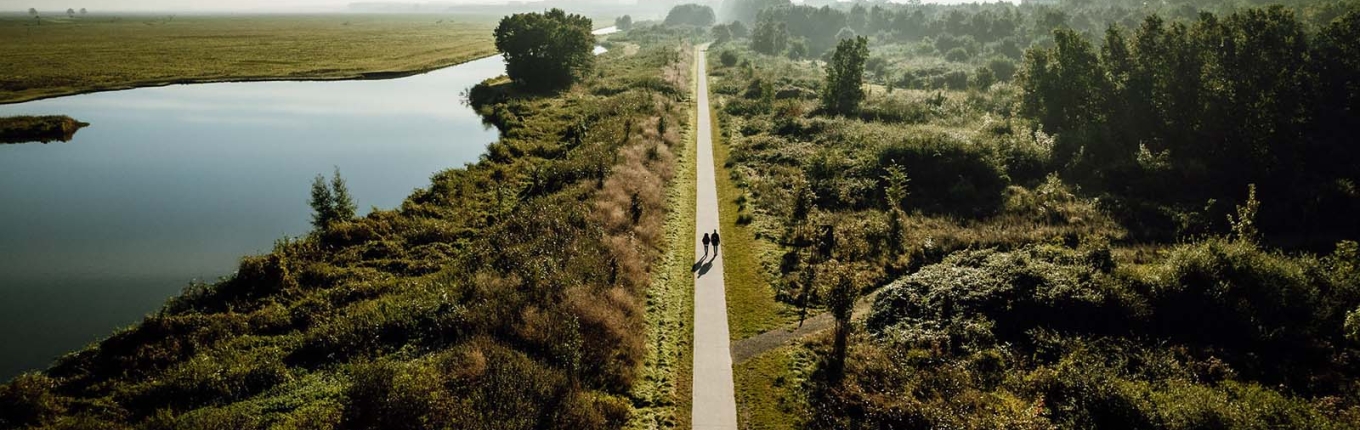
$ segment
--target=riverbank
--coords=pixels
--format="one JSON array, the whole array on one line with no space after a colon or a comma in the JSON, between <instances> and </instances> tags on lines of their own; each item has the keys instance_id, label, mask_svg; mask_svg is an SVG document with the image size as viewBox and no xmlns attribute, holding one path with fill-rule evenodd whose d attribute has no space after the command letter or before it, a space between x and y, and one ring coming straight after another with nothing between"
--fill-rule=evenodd
<instances>
[{"instance_id":1,"label":"riverbank","mask_svg":"<svg viewBox=\"0 0 1360 430\"><path fill-rule=\"evenodd\" d=\"M45 143L60 141L64 142L69 141L78 130L90 124L81 122L67 116L15 116L13 117L0 117L0 144L8 144L38 142Z\"/></svg>"},{"instance_id":2,"label":"riverbank","mask_svg":"<svg viewBox=\"0 0 1360 430\"><path fill-rule=\"evenodd\" d=\"M443 428L619 428L631 416L651 416L673 423L673 392L684 388L681 370L646 361L684 354L669 340L644 336L649 324L684 326L680 321L664 322L670 312L646 307L650 297L673 297L653 270L669 261L689 265L684 253L672 254L666 237L671 216L667 193L684 170L678 163L688 92L681 72L689 68L666 33L650 39L636 55L608 54L588 80L560 94L509 99L492 110L515 115L480 161L438 173L394 210L376 210L364 217L339 222L302 237L279 241L270 253L242 259L235 274L214 285L195 284L142 321L63 358L42 373L27 373L0 387L0 420L0 427L80 426L92 422L118 427L205 428L227 422L232 428ZM677 383L641 389L660 376ZM563 131L580 130L578 139L562 140Z\"/></svg>"},{"instance_id":3,"label":"riverbank","mask_svg":"<svg viewBox=\"0 0 1360 430\"><path fill-rule=\"evenodd\" d=\"M6 40L9 48L0 52L0 62L7 65L7 79L0 83L0 105L76 94L191 83L379 79L396 78L419 74L495 54L492 32L499 16L477 15L237 15L206 16L90 15L73 18L44 18L41 25L26 16L0 16L0 39Z\"/></svg>"}]
</instances>

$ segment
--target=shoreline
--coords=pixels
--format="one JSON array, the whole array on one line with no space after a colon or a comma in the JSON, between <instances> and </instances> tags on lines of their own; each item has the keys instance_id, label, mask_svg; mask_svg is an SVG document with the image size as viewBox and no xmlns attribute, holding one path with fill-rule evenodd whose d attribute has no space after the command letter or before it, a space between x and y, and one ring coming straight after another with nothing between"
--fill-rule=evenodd
<instances>
[{"instance_id":1,"label":"shoreline","mask_svg":"<svg viewBox=\"0 0 1360 430\"><path fill-rule=\"evenodd\" d=\"M288 76L253 76L214 78L184 78L169 80L158 80L132 83L125 85L91 88L82 90L9 99L0 99L0 106L14 105L50 99L98 93L121 91L143 88L154 88L178 85L267 82L322 82L384 80L397 79L420 75L472 62L490 58L500 55L492 46L488 53L479 53L473 56L456 60L449 63L430 67L423 67L405 70L362 72L336 76L302 76L298 77ZM596 29L591 32L597 36L610 34L600 32L614 28L610 26Z\"/></svg>"},{"instance_id":2,"label":"shoreline","mask_svg":"<svg viewBox=\"0 0 1360 430\"><path fill-rule=\"evenodd\" d=\"M397 79L425 74L447 68L494 57L500 54L493 50L490 54L480 55L437 66L405 70L364 72L335 76L292 77L288 76L254 76L219 78L183 78L171 80L161 80L133 83L126 85L93 88L56 94L47 94L15 99L0 100L0 106L21 104L43 100L97 93L123 91L144 88L154 88L178 85L268 82L321 82L383 80Z\"/></svg>"}]
</instances>

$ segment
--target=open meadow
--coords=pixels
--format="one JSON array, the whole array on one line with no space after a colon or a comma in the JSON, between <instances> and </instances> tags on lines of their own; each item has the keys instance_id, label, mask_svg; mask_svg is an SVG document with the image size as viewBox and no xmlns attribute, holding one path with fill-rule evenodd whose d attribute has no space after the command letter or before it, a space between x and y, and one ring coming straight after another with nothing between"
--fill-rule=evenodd
<instances>
[{"instance_id":1,"label":"open meadow","mask_svg":"<svg viewBox=\"0 0 1360 430\"><path fill-rule=\"evenodd\" d=\"M202 16L101 15L94 14L36 18L16 14L0 15L0 65L0 104L95 91L195 82L301 79L344 79L389 77L431 70L494 54L492 31L499 17L471 15L224 15Z\"/></svg>"}]
</instances>

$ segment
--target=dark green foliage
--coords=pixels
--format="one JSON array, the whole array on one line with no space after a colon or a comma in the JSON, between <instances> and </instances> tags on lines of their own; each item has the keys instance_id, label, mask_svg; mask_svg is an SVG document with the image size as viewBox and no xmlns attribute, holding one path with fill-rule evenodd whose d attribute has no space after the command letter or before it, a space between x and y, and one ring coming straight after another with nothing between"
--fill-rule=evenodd
<instances>
[{"instance_id":1,"label":"dark green foliage","mask_svg":"<svg viewBox=\"0 0 1360 430\"><path fill-rule=\"evenodd\" d=\"M584 75L592 67L594 58L592 51L595 42L591 20L580 15L568 14L558 8L541 13L521 13L508 16L502 19L495 32L496 47L505 57L507 75L518 85L524 88L537 91L560 89L569 86Z\"/></svg>"},{"instance_id":2,"label":"dark green foliage","mask_svg":"<svg viewBox=\"0 0 1360 430\"><path fill-rule=\"evenodd\" d=\"M825 427L857 416L876 428L909 424L934 427L960 421L958 413L940 414L941 410L965 411L966 422L977 423L1038 419L1061 428L1251 428L1263 424L1291 428L1347 428L1357 424L1354 406L1318 406L1317 402L1348 391L1352 349L1341 337L1343 315L1360 300L1353 244L1341 246L1328 258L1289 257L1262 251L1251 243L1216 239L1179 247L1148 268L1107 267L1088 252L1044 245L1011 252L981 251L959 253L889 286L875 303L866 325L874 341L862 345L850 358L845 391L816 383L811 400L825 411L818 421ZM984 399L994 396L1041 402L1038 417ZM955 393L943 400L935 396L943 391Z\"/></svg>"},{"instance_id":3,"label":"dark green foliage","mask_svg":"<svg viewBox=\"0 0 1360 430\"><path fill-rule=\"evenodd\" d=\"M789 35L786 23L768 20L762 20L756 25L751 37L751 46L754 51L769 55L776 55L783 52L788 44Z\"/></svg>"},{"instance_id":4,"label":"dark green foliage","mask_svg":"<svg viewBox=\"0 0 1360 430\"><path fill-rule=\"evenodd\" d=\"M850 115L858 112L859 106L865 96L863 85L864 69L868 56L867 39L862 37L842 40L837 47L835 53L827 67L826 79L823 89L821 100L821 107L828 112L844 115Z\"/></svg>"},{"instance_id":5,"label":"dark green foliage","mask_svg":"<svg viewBox=\"0 0 1360 430\"><path fill-rule=\"evenodd\" d=\"M632 29L633 21L630 15L624 15L615 19L614 24L616 28L620 31L627 31Z\"/></svg>"},{"instance_id":6,"label":"dark green foliage","mask_svg":"<svg viewBox=\"0 0 1360 430\"><path fill-rule=\"evenodd\" d=\"M714 24L716 20L713 10L709 6L696 4L680 4L672 8L668 13L663 23L669 26L688 25L700 27L708 27Z\"/></svg>"},{"instance_id":7,"label":"dark green foliage","mask_svg":"<svg viewBox=\"0 0 1360 430\"><path fill-rule=\"evenodd\" d=\"M729 50L723 52L720 56L720 60L721 64L725 67L731 67L735 66L739 62L739 58L736 53Z\"/></svg>"},{"instance_id":8,"label":"dark green foliage","mask_svg":"<svg viewBox=\"0 0 1360 430\"><path fill-rule=\"evenodd\" d=\"M46 423L65 410L54 391L56 384L53 379L44 375L31 373L18 376L8 383L0 386L0 428L16 428L24 425Z\"/></svg>"},{"instance_id":9,"label":"dark green foliage","mask_svg":"<svg viewBox=\"0 0 1360 430\"><path fill-rule=\"evenodd\" d=\"M956 47L949 50L945 53L944 57L947 61L956 62L965 62L969 60L970 56L968 52L964 49L960 47Z\"/></svg>"},{"instance_id":10,"label":"dark green foliage","mask_svg":"<svg viewBox=\"0 0 1360 430\"><path fill-rule=\"evenodd\" d=\"M1339 34L1354 33L1355 11L1343 16L1310 36L1294 13L1281 7L1248 9L1223 17L1203 13L1191 25L1150 16L1130 35L1116 25L1107 29L1099 53L1070 29L1054 31L1055 47L1028 51L1021 75L1023 113L1060 136L1055 159L1087 186L1131 199L1142 199L1170 207L1199 208L1208 200L1239 201L1241 187L1256 182L1266 202L1260 223L1265 234L1302 235L1311 246L1356 233L1356 224L1348 221L1359 214L1353 185L1357 177L1355 146L1338 138L1349 128L1341 123L1354 120L1355 86L1351 83L1360 71L1352 56L1339 53L1355 51L1355 42L1337 43ZM1200 215L1220 219L1226 214L1220 209ZM1166 190L1174 183L1193 183L1199 186Z\"/></svg>"},{"instance_id":11,"label":"dark green foliage","mask_svg":"<svg viewBox=\"0 0 1360 430\"><path fill-rule=\"evenodd\" d=\"M1011 81L1015 74L1017 69L1014 63L1008 60L1000 58L996 58L989 61L986 66L998 81L1007 82Z\"/></svg>"},{"instance_id":12,"label":"dark green foliage","mask_svg":"<svg viewBox=\"0 0 1360 430\"><path fill-rule=\"evenodd\" d=\"M996 77L990 68L984 67L980 67L976 71L973 77L972 86L974 88L985 91L989 89L996 81Z\"/></svg>"},{"instance_id":13,"label":"dark green foliage","mask_svg":"<svg viewBox=\"0 0 1360 430\"><path fill-rule=\"evenodd\" d=\"M324 230L336 223L352 220L355 216L357 206L350 195L337 166L328 185L324 175L317 175L312 183L309 204L313 210L312 221L313 227L318 230Z\"/></svg>"},{"instance_id":14,"label":"dark green foliage","mask_svg":"<svg viewBox=\"0 0 1360 430\"><path fill-rule=\"evenodd\" d=\"M922 133L914 136L903 136L897 141L882 147L878 152L876 170L887 173L889 167L901 165L910 173L913 192L903 202L908 207L928 212L968 215L984 215L995 212L1000 205L1001 191L1007 185L1002 173L988 158L988 154L981 152L974 146L955 141L944 135L930 135Z\"/></svg>"},{"instance_id":15,"label":"dark green foliage","mask_svg":"<svg viewBox=\"0 0 1360 430\"><path fill-rule=\"evenodd\" d=\"M726 25L718 25L711 28L710 32L715 44L722 44L732 40L732 35L729 29Z\"/></svg>"},{"instance_id":16,"label":"dark green foliage","mask_svg":"<svg viewBox=\"0 0 1360 430\"><path fill-rule=\"evenodd\" d=\"M746 38L750 36L750 31L747 26L741 21L733 21L727 25L731 35L735 39Z\"/></svg>"}]
</instances>

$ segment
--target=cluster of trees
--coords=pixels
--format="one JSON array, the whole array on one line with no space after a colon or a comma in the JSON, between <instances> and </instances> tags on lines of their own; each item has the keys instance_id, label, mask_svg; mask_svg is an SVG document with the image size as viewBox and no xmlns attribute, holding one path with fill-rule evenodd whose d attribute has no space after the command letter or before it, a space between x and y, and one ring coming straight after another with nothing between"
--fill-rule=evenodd
<instances>
[{"instance_id":1,"label":"cluster of trees","mask_svg":"<svg viewBox=\"0 0 1360 430\"><path fill-rule=\"evenodd\" d=\"M710 31L715 43L719 45L726 43L732 40L746 38L750 36L750 31L746 25L740 21L734 21L730 23L714 25Z\"/></svg>"},{"instance_id":2,"label":"cluster of trees","mask_svg":"<svg viewBox=\"0 0 1360 430\"><path fill-rule=\"evenodd\" d=\"M624 15L615 19L614 24L616 28L620 31L628 31L632 29L633 21L631 15Z\"/></svg>"},{"instance_id":3,"label":"cluster of trees","mask_svg":"<svg viewBox=\"0 0 1360 430\"><path fill-rule=\"evenodd\" d=\"M1359 214L1360 149L1349 132L1360 120L1360 13L1351 12L1311 34L1290 10L1279 7L1250 9L1222 17L1206 13L1190 24L1150 16L1132 33L1117 25L1107 29L1099 49L1073 30L1055 30L1053 48L1029 50L1021 69L1022 112L1059 137L1054 152L1055 164L1095 189L1154 202L1202 207L1207 200L1232 201L1252 182L1270 202L1261 220L1267 231L1310 235L1328 233L1320 239L1360 232L1354 220ZM1227 207L1219 206L1212 219L1220 219Z\"/></svg>"},{"instance_id":4,"label":"cluster of trees","mask_svg":"<svg viewBox=\"0 0 1360 430\"><path fill-rule=\"evenodd\" d=\"M711 7L705 5L693 4L682 4L674 7L669 11L663 23L668 26L689 25L706 28L713 25L716 20L715 15Z\"/></svg>"},{"instance_id":5,"label":"cluster of trees","mask_svg":"<svg viewBox=\"0 0 1360 430\"><path fill-rule=\"evenodd\" d=\"M346 184L337 167L328 185L326 178L319 174L315 177L311 187L311 195L309 203L313 211L312 222L313 227L318 230L323 230L337 223L351 220L356 216L357 206L349 192Z\"/></svg>"},{"instance_id":6,"label":"cluster of trees","mask_svg":"<svg viewBox=\"0 0 1360 430\"><path fill-rule=\"evenodd\" d=\"M506 71L511 80L524 89L535 91L546 91L560 89L570 86L586 74L594 64L593 50L595 41L591 20L581 15L569 14L559 9L552 9L542 13L519 13L502 18L494 33L496 47L502 54L506 63Z\"/></svg>"}]
</instances>

